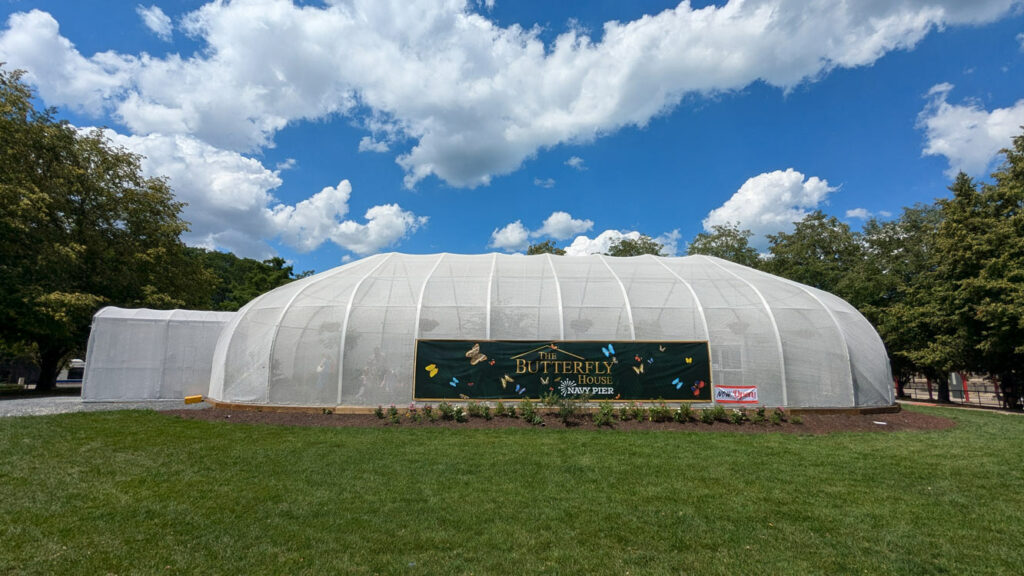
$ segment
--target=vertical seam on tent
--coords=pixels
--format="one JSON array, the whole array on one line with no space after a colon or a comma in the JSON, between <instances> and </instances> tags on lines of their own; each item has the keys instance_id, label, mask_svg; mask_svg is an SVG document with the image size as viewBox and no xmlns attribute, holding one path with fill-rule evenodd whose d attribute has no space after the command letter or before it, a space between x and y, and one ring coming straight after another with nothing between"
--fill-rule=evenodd
<instances>
[{"instance_id":1,"label":"vertical seam on tent","mask_svg":"<svg viewBox=\"0 0 1024 576\"><path fill-rule=\"evenodd\" d=\"M857 400L856 385L854 381L852 361L849 348L849 343L838 320L830 308L816 295L801 284L782 277L783 281L796 287L810 296L824 309L832 321L836 328L840 338L843 343L843 348L847 366L849 371L849 376L853 405L857 406Z\"/></svg>"},{"instance_id":2,"label":"vertical seam on tent","mask_svg":"<svg viewBox=\"0 0 1024 576\"><path fill-rule=\"evenodd\" d=\"M559 339L564 341L564 312L560 284L550 253L546 253L546 258L552 273L554 281L556 285L556 292L559 314Z\"/></svg>"},{"instance_id":3,"label":"vertical seam on tent","mask_svg":"<svg viewBox=\"0 0 1024 576\"><path fill-rule=\"evenodd\" d=\"M446 254L442 252L433 266L427 274L422 284L417 304L414 329L413 347L415 351L415 341L418 339L420 330L419 326L420 322L423 299L427 285ZM460 326L460 334L461 332L461 324Z\"/></svg>"},{"instance_id":4,"label":"vertical seam on tent","mask_svg":"<svg viewBox=\"0 0 1024 576\"><path fill-rule=\"evenodd\" d=\"M748 285L755 293L762 303L768 315L777 340L777 345L780 364L780 374L782 382L782 387L783 405L788 406L788 396L787 392L788 384L786 376L783 346L779 329L774 315L769 304L760 291L752 283L733 272L707 256L701 254L701 257L710 262L722 270Z\"/></svg>"},{"instance_id":5,"label":"vertical seam on tent","mask_svg":"<svg viewBox=\"0 0 1024 576\"><path fill-rule=\"evenodd\" d=\"M648 255L664 268L684 285L690 292L694 300L698 310L705 333L706 338L710 343L710 334L707 320L703 306L698 296L690 283L685 280L677 273L666 265L659 257L652 255Z\"/></svg>"},{"instance_id":6,"label":"vertical seam on tent","mask_svg":"<svg viewBox=\"0 0 1024 576\"><path fill-rule=\"evenodd\" d=\"M624 284L605 259L603 255L597 254L598 258L612 275L618 284L623 296L630 328L631 339L636 340L635 328L630 300L629 300L627 291L624 286Z\"/></svg>"},{"instance_id":7,"label":"vertical seam on tent","mask_svg":"<svg viewBox=\"0 0 1024 576\"><path fill-rule=\"evenodd\" d=\"M496 267L497 252L492 255L492 261L488 280L487 289L485 328L485 338L490 341L491 335L491 329L492 291L494 275Z\"/></svg>"},{"instance_id":8,"label":"vertical seam on tent","mask_svg":"<svg viewBox=\"0 0 1024 576\"><path fill-rule=\"evenodd\" d=\"M275 325L271 340L268 359L266 392L264 402L269 402L269 394L271 383L273 370L272 370L278 335L285 317L299 295L300 295L309 287L328 277L332 277L341 272L344 267L344 266L334 269L334 271L315 281L310 276L310 281L299 288L295 292L282 308L282 311Z\"/></svg>"},{"instance_id":9,"label":"vertical seam on tent","mask_svg":"<svg viewBox=\"0 0 1024 576\"><path fill-rule=\"evenodd\" d=\"M395 254L392 252L387 255L365 275L358 281L354 287L347 303L341 331L341 336L339 344L338 375L338 381L337 404L340 405L342 400L343 380L344 351L350 314L359 289L364 281L371 276L375 272Z\"/></svg>"}]
</instances>

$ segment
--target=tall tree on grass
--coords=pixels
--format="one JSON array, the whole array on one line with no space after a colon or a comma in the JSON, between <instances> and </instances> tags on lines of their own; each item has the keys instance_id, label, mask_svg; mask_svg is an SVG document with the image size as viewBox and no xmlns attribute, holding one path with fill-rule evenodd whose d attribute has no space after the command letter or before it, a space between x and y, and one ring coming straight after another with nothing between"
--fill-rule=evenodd
<instances>
[{"instance_id":1,"label":"tall tree on grass","mask_svg":"<svg viewBox=\"0 0 1024 576\"><path fill-rule=\"evenodd\" d=\"M1004 151L1005 163L992 175L994 182L978 188L966 175L960 174L951 188L954 194L952 198L940 201L945 217L938 231L937 244L941 256L936 263L935 307L949 320L949 326L938 326L936 344L930 350L950 369L969 369L989 372L998 375L1008 407L1021 409L1021 368L1024 364L1024 134L1013 139L1013 147Z\"/></svg>"},{"instance_id":2,"label":"tall tree on grass","mask_svg":"<svg viewBox=\"0 0 1024 576\"><path fill-rule=\"evenodd\" d=\"M819 211L814 211L796 224L793 233L782 232L768 236L770 257L764 263L763 268L771 273L845 297L851 290L848 284L850 274L862 256L862 248L858 235L850 230L849 226Z\"/></svg>"},{"instance_id":3,"label":"tall tree on grass","mask_svg":"<svg viewBox=\"0 0 1024 576\"><path fill-rule=\"evenodd\" d=\"M761 266L761 261L756 250L748 243L753 234L750 230L739 228L738 224L729 223L722 225L714 225L711 232L700 232L688 246L688 255L702 254L722 258L743 265L755 268Z\"/></svg>"},{"instance_id":4,"label":"tall tree on grass","mask_svg":"<svg viewBox=\"0 0 1024 576\"><path fill-rule=\"evenodd\" d=\"M934 281L937 230L942 221L942 212L936 204L919 204L905 209L898 219L888 221L870 220L865 224L862 234L863 248L861 260L843 283L848 291L848 297L877 329L889 352L893 371L899 392L914 374L935 371L920 363L919 351L927 347L934 337L932 326L934 319L921 308L931 299L930 287Z\"/></svg>"},{"instance_id":5,"label":"tall tree on grass","mask_svg":"<svg viewBox=\"0 0 1024 576\"><path fill-rule=\"evenodd\" d=\"M182 204L175 201L165 180L142 177L138 156L111 145L98 130L84 135L65 122L56 121L54 109L36 110L32 91L22 81L22 73L0 69L0 278L0 339L32 343L37 349L41 372L39 389L52 387L63 356L84 343L92 314L104 304L166 308L191 305L208 299L212 276L188 256L179 238L188 225L180 218Z\"/></svg>"}]
</instances>

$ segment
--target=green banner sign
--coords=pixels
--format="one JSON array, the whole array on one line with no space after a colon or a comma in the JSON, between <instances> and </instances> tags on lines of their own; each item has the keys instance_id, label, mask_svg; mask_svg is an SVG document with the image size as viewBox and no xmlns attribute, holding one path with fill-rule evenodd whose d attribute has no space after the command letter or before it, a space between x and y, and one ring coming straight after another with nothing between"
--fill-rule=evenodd
<instances>
[{"instance_id":1,"label":"green banner sign","mask_svg":"<svg viewBox=\"0 0 1024 576\"><path fill-rule=\"evenodd\" d=\"M710 349L706 341L669 342L527 341L485 341L417 340L414 386L414 399L418 401L462 400L535 399L552 392L567 397L588 395L595 400L711 402Z\"/></svg>"}]
</instances>

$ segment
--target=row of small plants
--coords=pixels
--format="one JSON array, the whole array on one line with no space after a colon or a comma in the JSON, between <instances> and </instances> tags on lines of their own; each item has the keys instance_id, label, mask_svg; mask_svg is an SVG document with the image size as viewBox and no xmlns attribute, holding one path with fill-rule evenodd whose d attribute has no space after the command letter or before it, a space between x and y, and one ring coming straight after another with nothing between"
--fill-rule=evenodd
<instances>
[{"instance_id":1,"label":"row of small plants","mask_svg":"<svg viewBox=\"0 0 1024 576\"><path fill-rule=\"evenodd\" d=\"M749 410L727 409L720 405L698 410L693 410L689 404L683 404L674 410L661 401L648 407L635 402L631 402L617 408L609 403L600 404L597 410L589 414L594 424L598 426L612 427L619 422L637 421L689 423L699 422L710 425L717 422L738 425L746 423L780 425L784 422L800 425L804 422L799 415L791 415L781 408L769 410L764 407ZM444 421L466 422L471 418L490 420L497 418L521 419L533 425L545 425L544 417L538 409L537 403L525 398L517 406L499 401L493 406L477 402L469 402L465 407L442 402L435 407L410 405L404 413L393 405L387 408L379 406L373 412L380 419L386 419L395 425L406 421L417 423ZM562 397L556 394L550 394L541 398L540 404L553 409L560 421L567 426L577 426L587 413L586 407L590 400L589 396Z\"/></svg>"}]
</instances>

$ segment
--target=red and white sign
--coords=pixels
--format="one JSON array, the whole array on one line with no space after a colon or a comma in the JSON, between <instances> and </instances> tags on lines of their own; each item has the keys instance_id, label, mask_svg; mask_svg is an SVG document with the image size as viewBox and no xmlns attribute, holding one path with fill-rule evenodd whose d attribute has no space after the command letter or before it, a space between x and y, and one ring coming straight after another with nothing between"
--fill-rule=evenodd
<instances>
[{"instance_id":1,"label":"red and white sign","mask_svg":"<svg viewBox=\"0 0 1024 576\"><path fill-rule=\"evenodd\" d=\"M717 403L730 404L758 404L758 394L756 386L716 386L714 390L714 400Z\"/></svg>"}]
</instances>

